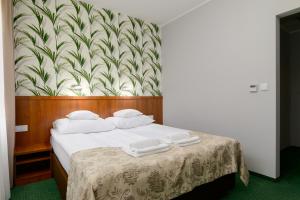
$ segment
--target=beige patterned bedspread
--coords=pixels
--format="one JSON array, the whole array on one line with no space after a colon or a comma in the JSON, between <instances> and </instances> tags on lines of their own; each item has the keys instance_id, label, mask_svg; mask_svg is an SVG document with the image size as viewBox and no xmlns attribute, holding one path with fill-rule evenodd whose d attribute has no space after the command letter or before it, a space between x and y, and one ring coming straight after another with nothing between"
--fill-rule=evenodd
<instances>
[{"instance_id":1,"label":"beige patterned bedspread","mask_svg":"<svg viewBox=\"0 0 300 200\"><path fill-rule=\"evenodd\" d=\"M71 160L71 166L68 177L67 200L130 200L171 199L193 190L197 186L210 182L222 176L233 173L239 172L241 180L247 185L248 184L249 174L244 159L239 142L229 138L221 137L203 133L194 133L192 134L200 136L201 142L194 145L183 147L178 147L174 146L171 150L166 152L138 158L131 157L118 148L100 148L80 151L72 155Z\"/></svg>"}]
</instances>

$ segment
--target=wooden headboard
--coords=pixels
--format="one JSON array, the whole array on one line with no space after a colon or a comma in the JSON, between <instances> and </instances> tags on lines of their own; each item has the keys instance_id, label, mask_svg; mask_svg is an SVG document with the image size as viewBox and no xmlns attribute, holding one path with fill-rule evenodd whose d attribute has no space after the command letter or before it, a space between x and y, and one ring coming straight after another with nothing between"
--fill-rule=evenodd
<instances>
[{"instance_id":1,"label":"wooden headboard","mask_svg":"<svg viewBox=\"0 0 300 200\"><path fill-rule=\"evenodd\" d=\"M32 97L34 96L26 97L16 97L16 125L28 125L29 129L28 132L16 134L16 148L21 148L26 146L49 145L50 141L50 130L52 126L52 122L57 119L62 118L69 113L76 110L89 110L98 114L103 118L111 116L113 112L122 109L131 108L139 110L147 115L153 115L156 122L162 124L163 120L162 106L163 101L163 97Z\"/></svg>"}]
</instances>

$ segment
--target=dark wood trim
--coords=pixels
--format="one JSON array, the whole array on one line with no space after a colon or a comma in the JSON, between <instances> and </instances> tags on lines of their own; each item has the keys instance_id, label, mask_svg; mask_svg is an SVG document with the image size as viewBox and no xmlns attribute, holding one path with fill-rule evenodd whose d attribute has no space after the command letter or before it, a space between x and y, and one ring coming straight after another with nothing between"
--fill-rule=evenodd
<instances>
[{"instance_id":1,"label":"dark wood trim","mask_svg":"<svg viewBox=\"0 0 300 200\"><path fill-rule=\"evenodd\" d=\"M14 153L16 156L21 155L40 152L46 151L50 151L52 148L50 144L36 144L38 145L24 146L17 146L15 147L15 151Z\"/></svg>"},{"instance_id":2,"label":"dark wood trim","mask_svg":"<svg viewBox=\"0 0 300 200\"><path fill-rule=\"evenodd\" d=\"M55 180L62 198L64 200L66 199L67 185L68 176L66 172L62 166L54 152L52 154L52 174Z\"/></svg>"}]
</instances>

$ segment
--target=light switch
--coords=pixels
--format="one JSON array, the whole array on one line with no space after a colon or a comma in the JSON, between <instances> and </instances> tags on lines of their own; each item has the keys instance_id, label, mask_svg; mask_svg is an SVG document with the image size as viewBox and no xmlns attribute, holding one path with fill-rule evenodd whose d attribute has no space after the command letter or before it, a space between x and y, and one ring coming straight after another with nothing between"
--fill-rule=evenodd
<instances>
[{"instance_id":1,"label":"light switch","mask_svg":"<svg viewBox=\"0 0 300 200\"><path fill-rule=\"evenodd\" d=\"M268 83L261 83L259 86L259 90L262 91L268 91Z\"/></svg>"},{"instance_id":2,"label":"light switch","mask_svg":"<svg viewBox=\"0 0 300 200\"><path fill-rule=\"evenodd\" d=\"M28 130L28 125L18 125L15 127L15 131L18 132L27 132Z\"/></svg>"},{"instance_id":3,"label":"light switch","mask_svg":"<svg viewBox=\"0 0 300 200\"><path fill-rule=\"evenodd\" d=\"M254 93L258 92L258 88L256 84L254 84L250 85L250 87L249 92Z\"/></svg>"}]
</instances>

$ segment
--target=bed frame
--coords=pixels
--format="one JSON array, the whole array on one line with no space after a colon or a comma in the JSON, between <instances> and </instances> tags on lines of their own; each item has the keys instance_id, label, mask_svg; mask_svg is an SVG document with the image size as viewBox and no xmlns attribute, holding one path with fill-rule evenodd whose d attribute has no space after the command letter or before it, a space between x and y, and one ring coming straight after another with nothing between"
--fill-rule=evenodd
<instances>
[{"instance_id":1,"label":"bed frame","mask_svg":"<svg viewBox=\"0 0 300 200\"><path fill-rule=\"evenodd\" d=\"M163 97L34 97L32 96L24 97L16 97L16 125L28 125L29 129L28 132L20 134L16 134L16 148L38 145L50 145L50 131L53 121L64 116L69 113L76 110L89 110L99 114L102 117L107 117L112 116L112 113L118 110L129 108L137 109L147 115L153 115L153 116L157 124L163 124ZM235 174L229 174L231 175L224 176L210 183L202 185L196 188L191 192L176 198L176 200L187 199L199 199L196 197L201 197L201 199L217 199L227 191L233 188L235 184ZM62 200L66 198L67 181L68 177L67 174L54 153L52 153L52 173L62 197Z\"/></svg>"}]
</instances>

